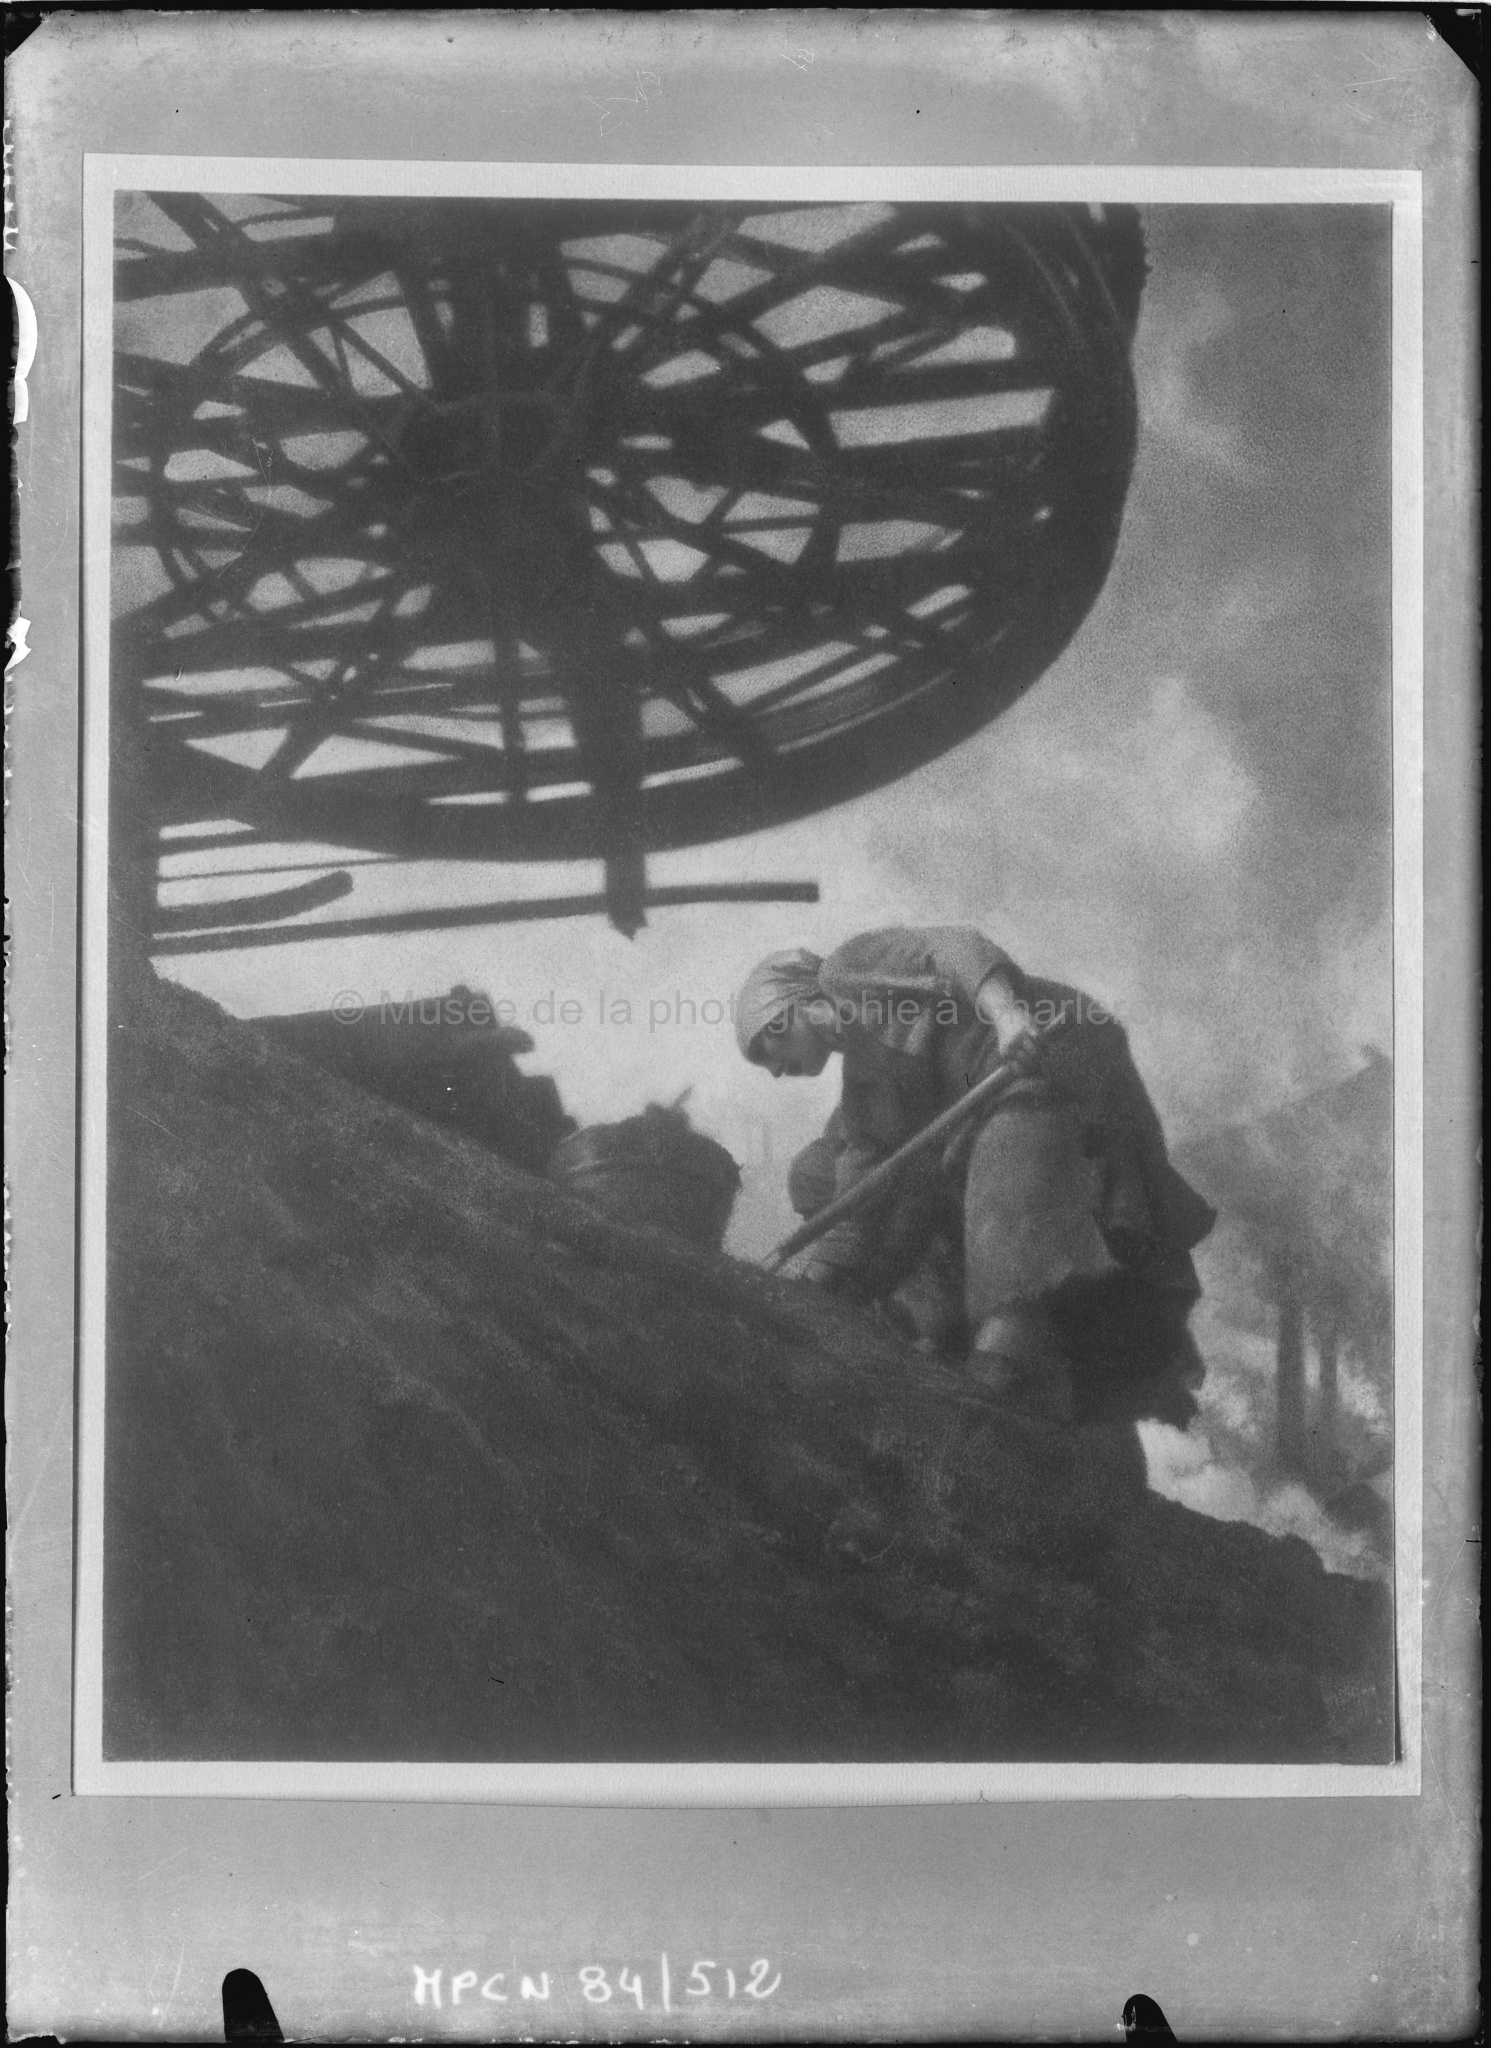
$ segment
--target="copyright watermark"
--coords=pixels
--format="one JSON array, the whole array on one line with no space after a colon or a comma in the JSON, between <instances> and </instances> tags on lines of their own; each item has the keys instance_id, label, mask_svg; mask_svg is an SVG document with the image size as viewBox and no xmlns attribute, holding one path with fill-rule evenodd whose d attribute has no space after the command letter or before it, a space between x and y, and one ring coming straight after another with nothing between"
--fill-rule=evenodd
<instances>
[{"instance_id":1,"label":"copyright watermark","mask_svg":"<svg viewBox=\"0 0 1491 2048\"><path fill-rule=\"evenodd\" d=\"M535 995L494 996L459 986L444 995L395 994L384 988L375 997L349 987L336 992L329 1005L330 1014L340 1025L461 1029L631 1030L653 1035L674 1030L734 1029L738 996L656 992L621 994L603 989L565 991L552 987ZM907 1030L921 1020L944 1028L995 1020L980 1001L972 1008L948 994L930 997L889 990L835 999L821 995L785 1001L762 1031L784 1033L799 1015L821 1028L852 1026L873 1035L895 1025ZM1150 1019L1144 1003L1098 1000L1074 991L1053 999L1016 1000L1010 1011L1028 1031L1060 1020L1085 1026L1121 1028Z\"/></svg>"},{"instance_id":2,"label":"copyright watermark","mask_svg":"<svg viewBox=\"0 0 1491 2048\"><path fill-rule=\"evenodd\" d=\"M799 1017L821 1030L850 1026L871 1034L893 1024L907 1029L926 1019L948 1029L969 1023L969 1006L950 992L936 996L900 995L890 989L834 998L819 992L804 998L788 998L762 1028L765 1034L784 1035ZM1025 1031L1048 1029L1058 1023L1103 1027L1134 1020L1137 1006L1102 1002L1075 990L1060 996L1012 1000L1001 1013L980 994L971 1006L974 1019L989 1025L1002 1013L1016 1019Z\"/></svg>"},{"instance_id":3,"label":"copyright watermark","mask_svg":"<svg viewBox=\"0 0 1491 2048\"><path fill-rule=\"evenodd\" d=\"M733 1025L737 997L694 997L682 992L633 998L603 989L582 994L550 989L530 1000L491 996L458 987L444 996L418 996L407 990L401 997L383 989L375 999L353 989L339 990L328 1005L336 1022L350 1026L364 1022L390 1027L413 1026L486 1029L532 1026L542 1029L590 1025L610 1029L643 1029L652 1034L667 1029Z\"/></svg>"}]
</instances>

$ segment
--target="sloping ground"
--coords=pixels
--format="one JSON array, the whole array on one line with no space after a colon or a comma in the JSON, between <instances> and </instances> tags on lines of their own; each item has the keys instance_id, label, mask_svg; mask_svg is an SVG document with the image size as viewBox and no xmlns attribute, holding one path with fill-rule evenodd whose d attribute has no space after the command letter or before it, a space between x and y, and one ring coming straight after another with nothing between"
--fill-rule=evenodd
<instances>
[{"instance_id":1,"label":"sloping ground","mask_svg":"<svg viewBox=\"0 0 1491 2048\"><path fill-rule=\"evenodd\" d=\"M112 1120L106 1600L106 1751L116 1757L495 1759L1353 1759L1388 1755L1390 1624L1380 1588L1328 1576L1306 1544L1211 1521L1136 1489L1130 1468L1103 1432L1060 1434L1024 1419L807 1288L604 1220L514 1167L306 1062L203 1001L151 978L116 990L110 1073Z\"/></svg>"}]
</instances>

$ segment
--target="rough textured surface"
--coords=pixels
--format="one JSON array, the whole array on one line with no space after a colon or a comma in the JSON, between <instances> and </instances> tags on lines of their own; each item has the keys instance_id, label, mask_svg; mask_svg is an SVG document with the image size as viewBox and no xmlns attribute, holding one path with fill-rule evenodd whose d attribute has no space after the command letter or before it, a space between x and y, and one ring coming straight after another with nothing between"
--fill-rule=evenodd
<instances>
[{"instance_id":1,"label":"rough textured surface","mask_svg":"<svg viewBox=\"0 0 1491 2048\"><path fill-rule=\"evenodd\" d=\"M199 998L146 977L116 987L110 1075L112 1114L106 1597L106 1753L116 1757L483 1759L1383 1759L1390 1743L1390 1624L1381 1589L1327 1575L1305 1543L1203 1518L1139 1489L1119 1439L1100 1430L1061 1434L1029 1421L810 1289L602 1218L520 1170L300 1059Z\"/></svg>"},{"instance_id":2,"label":"rough textured surface","mask_svg":"<svg viewBox=\"0 0 1491 2048\"><path fill-rule=\"evenodd\" d=\"M563 1109L556 1084L549 1076L524 1074L514 1056L534 1050L528 1033L496 1020L489 997L459 984L446 995L383 1004L349 1022L328 1012L261 1018L258 1025L293 1050L390 1101L475 1140L505 1159L534 1171L542 1171L557 1144L577 1127Z\"/></svg>"}]
</instances>

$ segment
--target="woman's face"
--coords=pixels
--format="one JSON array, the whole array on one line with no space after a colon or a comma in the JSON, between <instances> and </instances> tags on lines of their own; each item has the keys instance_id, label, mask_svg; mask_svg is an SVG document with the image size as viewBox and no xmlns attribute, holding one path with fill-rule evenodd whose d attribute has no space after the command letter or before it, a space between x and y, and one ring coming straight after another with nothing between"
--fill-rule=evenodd
<instances>
[{"instance_id":1,"label":"woman's face","mask_svg":"<svg viewBox=\"0 0 1491 2048\"><path fill-rule=\"evenodd\" d=\"M794 1010L783 1027L768 1026L760 1035L759 1063L775 1077L813 1077L823 1072L833 1048L800 1010Z\"/></svg>"}]
</instances>

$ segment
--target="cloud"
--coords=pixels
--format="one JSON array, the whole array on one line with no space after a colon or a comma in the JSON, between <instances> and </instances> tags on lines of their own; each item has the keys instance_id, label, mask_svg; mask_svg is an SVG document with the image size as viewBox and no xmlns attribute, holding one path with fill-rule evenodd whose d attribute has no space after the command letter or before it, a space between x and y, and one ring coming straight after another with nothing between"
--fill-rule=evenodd
<instances>
[{"instance_id":1,"label":"cloud","mask_svg":"<svg viewBox=\"0 0 1491 2048\"><path fill-rule=\"evenodd\" d=\"M1276 1536L1296 1536L1310 1544L1328 1570L1367 1579L1386 1575L1379 1547L1366 1531L1343 1529L1329 1517L1309 1490L1300 1483L1287 1483L1262 1492L1246 1469L1215 1460L1208 1439L1194 1431L1185 1434L1163 1423L1146 1423L1139 1425L1152 1490L1214 1520L1246 1522Z\"/></svg>"},{"instance_id":2,"label":"cloud","mask_svg":"<svg viewBox=\"0 0 1491 2048\"><path fill-rule=\"evenodd\" d=\"M1190 462L1236 481L1254 481L1259 469L1256 455L1249 450L1244 424L1206 401L1198 384L1197 367L1235 325L1236 315L1230 299L1216 283L1202 279L1184 307L1167 320L1143 317L1136 335L1134 358L1140 398L1141 431L1149 442L1161 442Z\"/></svg>"}]
</instances>

